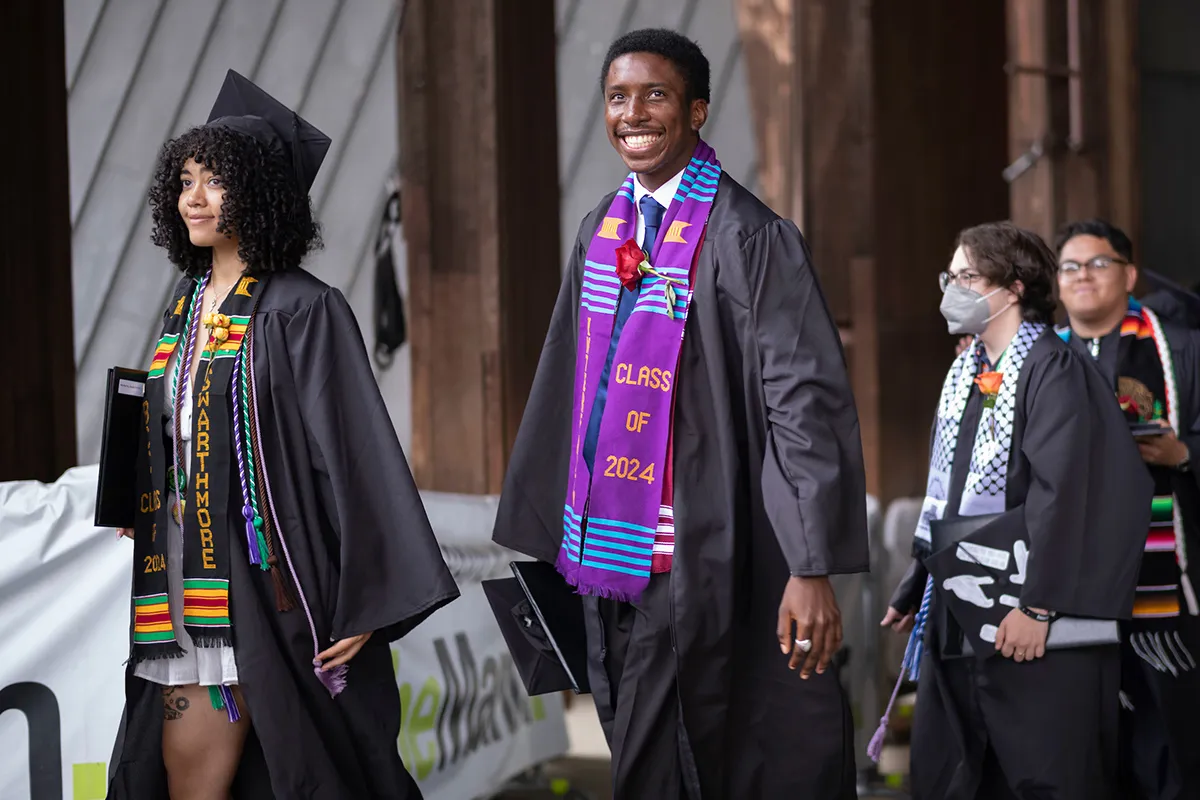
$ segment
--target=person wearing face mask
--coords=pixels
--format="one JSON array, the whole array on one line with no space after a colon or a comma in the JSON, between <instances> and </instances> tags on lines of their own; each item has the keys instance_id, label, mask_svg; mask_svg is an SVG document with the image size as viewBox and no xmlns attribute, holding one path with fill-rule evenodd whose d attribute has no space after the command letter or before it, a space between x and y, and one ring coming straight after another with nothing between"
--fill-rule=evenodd
<instances>
[{"instance_id":1,"label":"person wearing face mask","mask_svg":"<svg viewBox=\"0 0 1200 800\"><path fill-rule=\"evenodd\" d=\"M1151 304L1184 312L1180 321L1186 323L1187 299L1180 290L1164 290L1140 304L1131 294L1138 277L1129 237L1110 223L1096 219L1067 224L1057 237L1059 290L1070 321L1058 330L1060 337L1080 353L1094 359L1131 426L1144 462L1136 471L1150 475L1154 483L1153 517L1142 554L1133 619L1123 624L1122 665L1121 759L1122 779L1129 796L1145 800L1170 800L1200 797L1200 741L1192 723L1200 703L1200 614L1195 591L1200 513L1200 484L1192 464L1192 452L1200 453L1200 335L1151 310Z\"/></svg>"},{"instance_id":2,"label":"person wearing face mask","mask_svg":"<svg viewBox=\"0 0 1200 800\"><path fill-rule=\"evenodd\" d=\"M1116 757L1120 658L1116 638L1070 647L1047 646L1051 628L1068 617L1113 620L1131 615L1138 553L1144 540L1151 492L1148 479L1136 473L1138 453L1107 386L1085 356L1063 343L1051 327L1057 266L1052 252L1038 236L1008 223L991 223L962 231L948 271L942 274L942 310L950 333L974 337L948 371L936 412L925 502L914 538L914 559L881 624L912 633L904 667L918 683L911 754L913 800L1046 797L1103 799L1112 796ZM996 519L977 529L1003 533L1004 550L990 551L1017 565L964 589L957 575L936 584L926 567L948 551L965 560L966 545L935 543L947 526L969 517ZM999 610L998 625L973 628L963 609L971 605Z\"/></svg>"}]
</instances>

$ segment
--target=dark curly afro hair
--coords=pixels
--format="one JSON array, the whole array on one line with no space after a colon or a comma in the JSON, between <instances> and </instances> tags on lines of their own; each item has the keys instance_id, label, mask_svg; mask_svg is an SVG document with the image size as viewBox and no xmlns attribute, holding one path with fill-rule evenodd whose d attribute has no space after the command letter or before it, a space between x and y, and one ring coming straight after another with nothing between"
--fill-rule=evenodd
<instances>
[{"instance_id":1,"label":"dark curly afro hair","mask_svg":"<svg viewBox=\"0 0 1200 800\"><path fill-rule=\"evenodd\" d=\"M249 136L221 127L197 127L166 143L160 151L148 197L153 219L152 243L167 250L169 260L187 274L202 275L212 264L211 248L194 246L178 207L182 185L179 173L187 159L192 158L224 179L225 191L217 231L238 236L238 255L252 275L295 269L310 250L321 246L320 230L313 218L309 196L301 188L290 164L277 152Z\"/></svg>"}]
</instances>

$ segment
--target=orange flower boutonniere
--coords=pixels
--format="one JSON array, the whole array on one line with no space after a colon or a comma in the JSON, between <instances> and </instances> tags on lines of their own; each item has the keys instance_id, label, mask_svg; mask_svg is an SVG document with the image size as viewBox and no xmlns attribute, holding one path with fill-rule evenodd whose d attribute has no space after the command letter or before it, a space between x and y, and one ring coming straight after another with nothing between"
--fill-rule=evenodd
<instances>
[{"instance_id":1,"label":"orange flower boutonniere","mask_svg":"<svg viewBox=\"0 0 1200 800\"><path fill-rule=\"evenodd\" d=\"M985 399L984 404L984 408L993 408L995 404L1003 379L1003 373L994 371L982 373L976 378L974 382L979 388Z\"/></svg>"}]
</instances>

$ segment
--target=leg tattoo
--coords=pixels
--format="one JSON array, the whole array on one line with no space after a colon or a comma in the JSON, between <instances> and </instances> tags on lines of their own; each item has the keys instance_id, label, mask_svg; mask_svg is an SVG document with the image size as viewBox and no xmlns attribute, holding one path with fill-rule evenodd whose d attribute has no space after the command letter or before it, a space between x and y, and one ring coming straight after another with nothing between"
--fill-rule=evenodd
<instances>
[{"instance_id":1,"label":"leg tattoo","mask_svg":"<svg viewBox=\"0 0 1200 800\"><path fill-rule=\"evenodd\" d=\"M181 719L184 713L190 706L190 702L188 698L181 695L175 698L176 687L164 687L163 692L163 700L164 720L168 721Z\"/></svg>"}]
</instances>

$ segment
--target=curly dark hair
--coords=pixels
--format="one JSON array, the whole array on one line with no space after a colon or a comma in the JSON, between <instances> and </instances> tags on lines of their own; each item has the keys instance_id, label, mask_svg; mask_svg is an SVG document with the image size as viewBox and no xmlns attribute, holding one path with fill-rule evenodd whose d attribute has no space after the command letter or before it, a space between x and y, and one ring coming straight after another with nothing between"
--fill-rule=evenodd
<instances>
[{"instance_id":1,"label":"curly dark hair","mask_svg":"<svg viewBox=\"0 0 1200 800\"><path fill-rule=\"evenodd\" d=\"M1019 280L1025 288L1019 301L1025 321L1052 324L1056 308L1057 259L1041 236L1006 221L983 224L962 230L955 244L964 248L969 264L994 286L1008 288Z\"/></svg>"},{"instance_id":2,"label":"curly dark hair","mask_svg":"<svg viewBox=\"0 0 1200 800\"><path fill-rule=\"evenodd\" d=\"M204 165L224 179L225 191L217 231L238 237L238 253L251 275L289 270L298 266L308 251L321 246L320 229L314 220L308 194L302 190L291 166L279 153L250 136L222 127L200 126L166 143L159 153L148 197L153 219L152 243L167 250L169 260L187 274L201 275L212 266L211 249L192 245L186 223L177 209L182 186L179 172L189 157Z\"/></svg>"},{"instance_id":3,"label":"curly dark hair","mask_svg":"<svg viewBox=\"0 0 1200 800\"><path fill-rule=\"evenodd\" d=\"M684 80L688 104L697 99L708 102L710 98L710 65L699 46L693 41L672 29L638 29L625 34L612 43L604 60L600 74L600 86L603 93L609 69L614 60L624 55L643 52L656 54L674 63Z\"/></svg>"},{"instance_id":4,"label":"curly dark hair","mask_svg":"<svg viewBox=\"0 0 1200 800\"><path fill-rule=\"evenodd\" d=\"M1085 220L1071 222L1061 227L1056 236L1055 251L1061 254L1063 248L1070 239L1083 235L1087 235L1106 240L1116 253L1129 262L1133 262L1133 245L1127 234L1119 228L1107 221L1099 218L1093 218Z\"/></svg>"}]
</instances>

